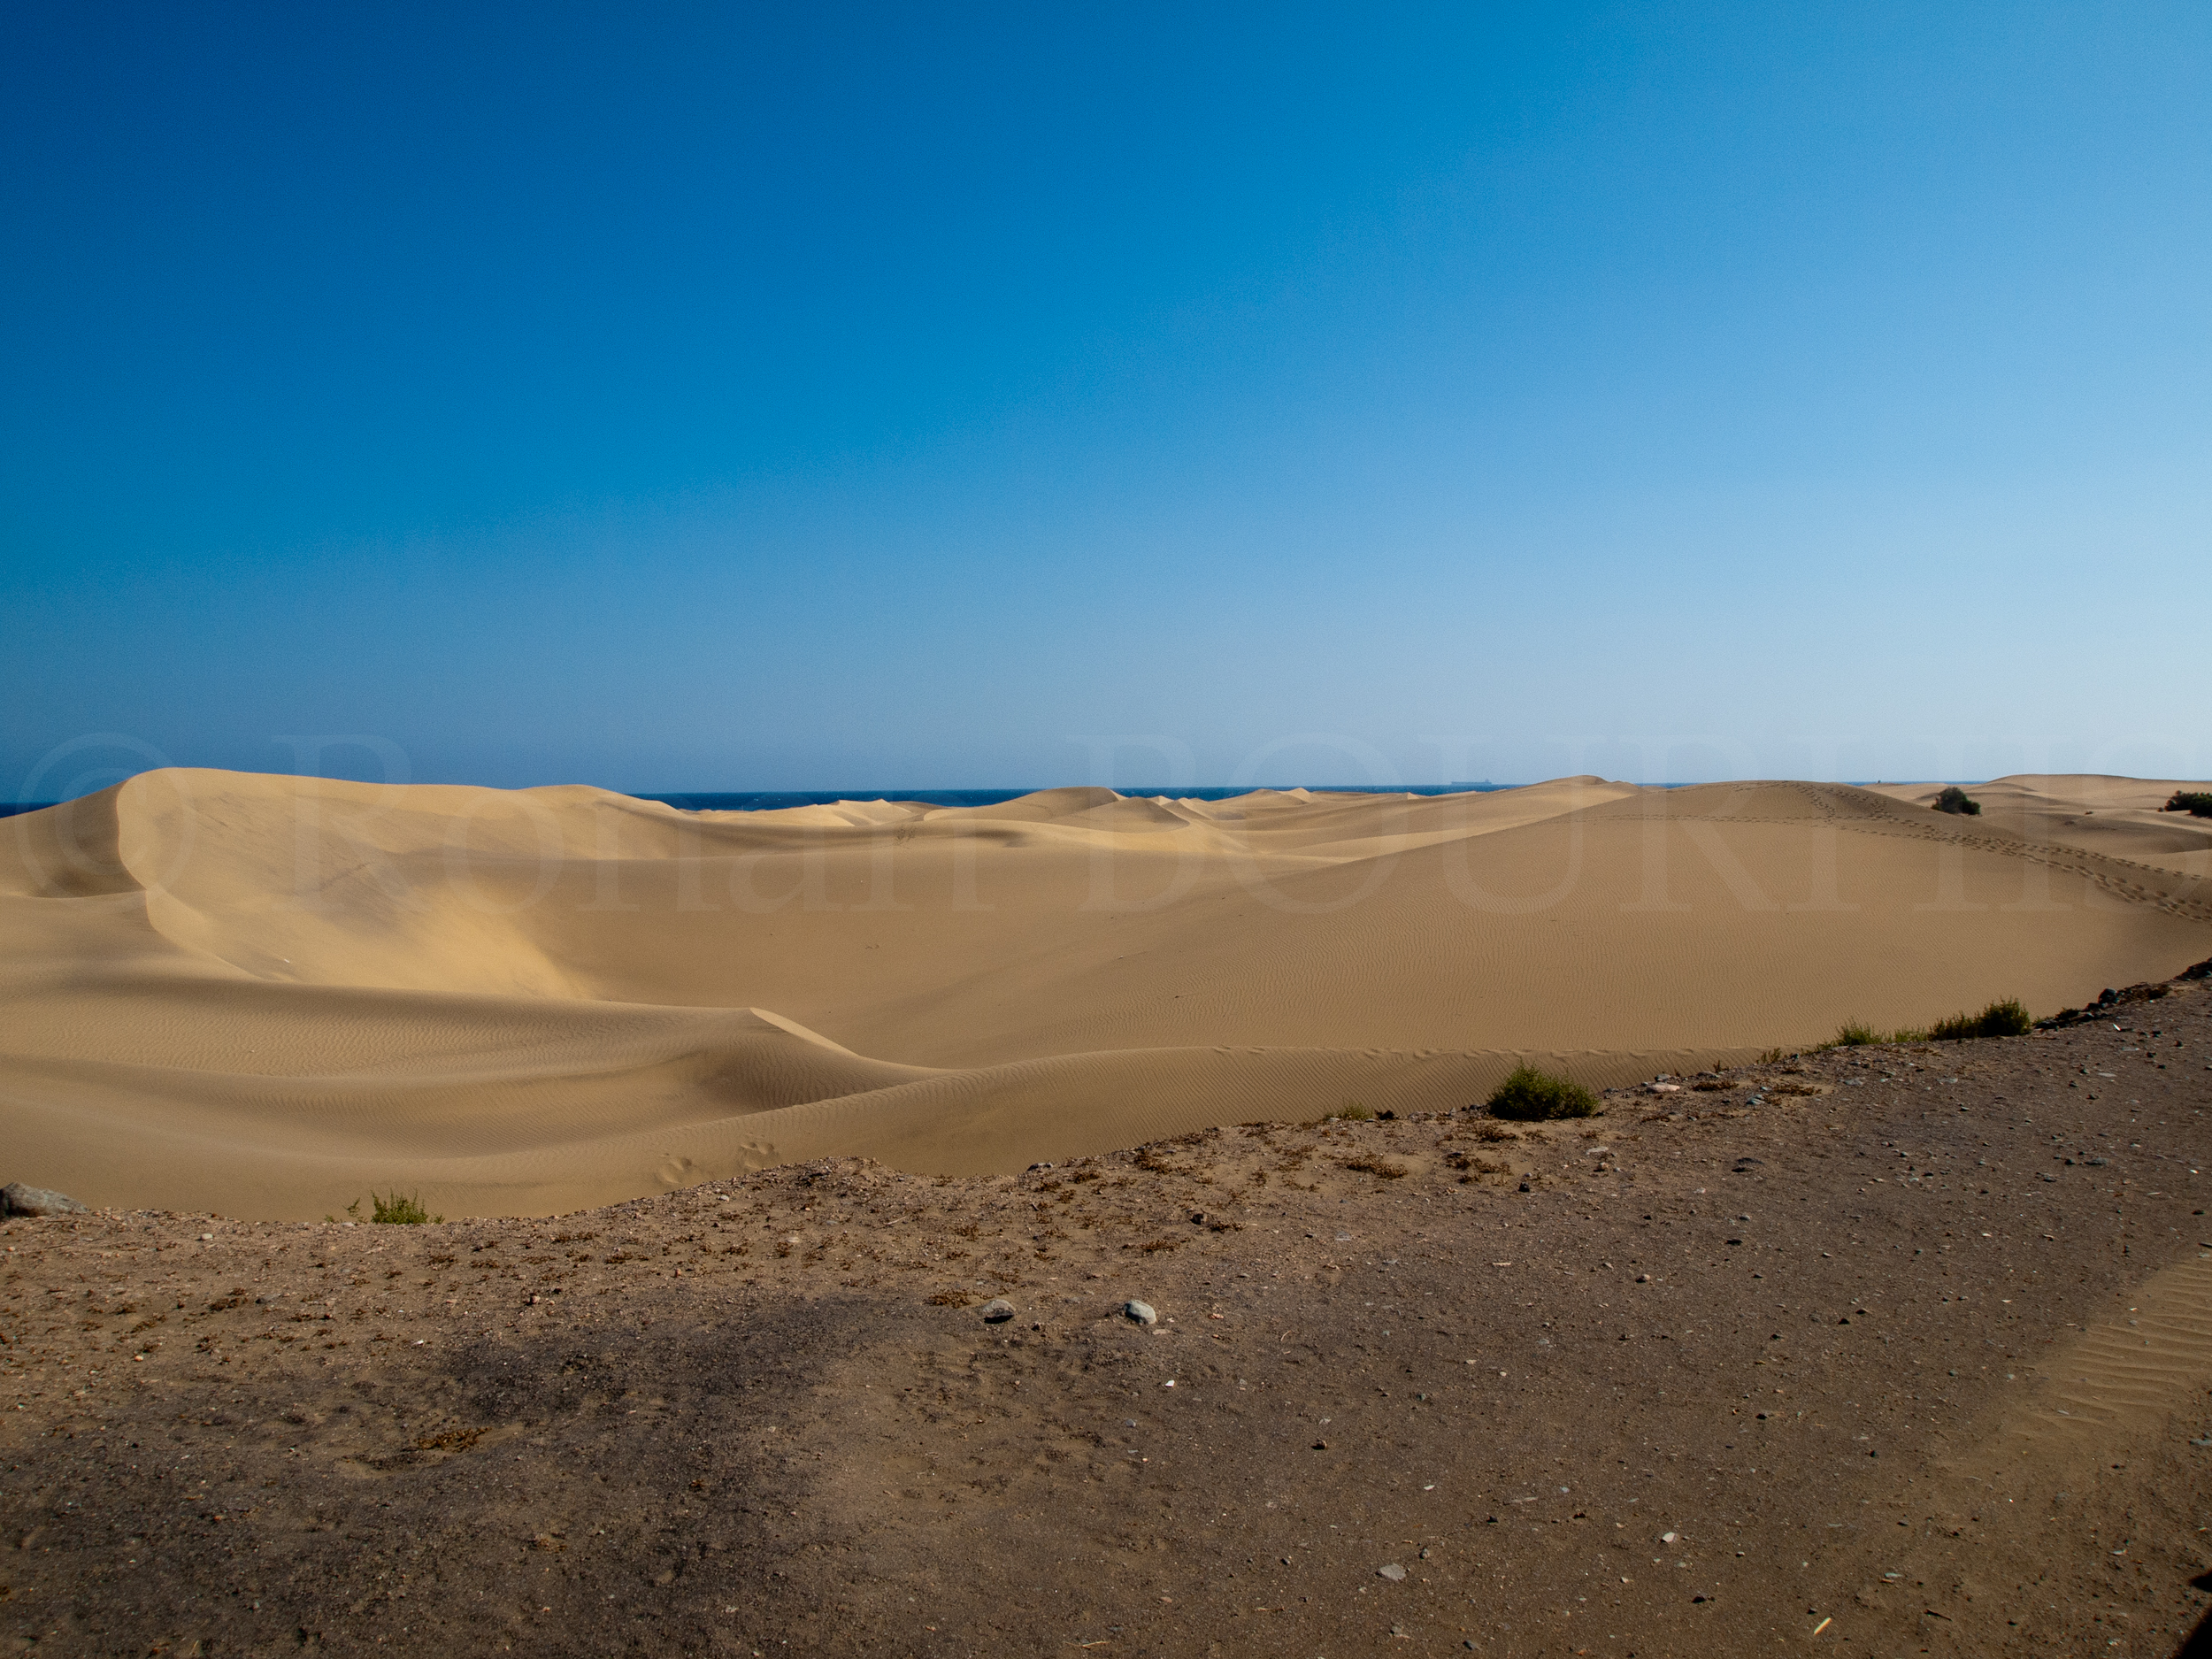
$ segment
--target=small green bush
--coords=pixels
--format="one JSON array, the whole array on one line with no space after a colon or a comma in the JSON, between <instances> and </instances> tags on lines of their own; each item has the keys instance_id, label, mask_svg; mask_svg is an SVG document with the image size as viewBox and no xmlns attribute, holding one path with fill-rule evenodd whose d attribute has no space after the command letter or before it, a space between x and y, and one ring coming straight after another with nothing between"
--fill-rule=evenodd
<instances>
[{"instance_id":1,"label":"small green bush","mask_svg":"<svg viewBox=\"0 0 2212 1659\"><path fill-rule=\"evenodd\" d=\"M1587 1118L1600 1110L1599 1098L1588 1088L1566 1079L1554 1077L1525 1064L1517 1067L1489 1097L1486 1106L1492 1116L1520 1122Z\"/></svg>"},{"instance_id":2,"label":"small green bush","mask_svg":"<svg viewBox=\"0 0 2212 1659\"><path fill-rule=\"evenodd\" d=\"M444 1217L429 1215L416 1194L403 1196L395 1191L383 1196L376 1195L372 1189L370 1195L373 1208L371 1218L372 1224L403 1225L419 1225L432 1222L442 1222ZM349 1212L357 1212L357 1200L356 1205L349 1207Z\"/></svg>"},{"instance_id":3,"label":"small green bush","mask_svg":"<svg viewBox=\"0 0 2212 1659\"><path fill-rule=\"evenodd\" d=\"M1322 1121L1347 1120L1362 1122L1372 1120L1374 1116L1372 1111L1356 1101L1348 1101L1343 1107L1327 1115Z\"/></svg>"},{"instance_id":4,"label":"small green bush","mask_svg":"<svg viewBox=\"0 0 2212 1659\"><path fill-rule=\"evenodd\" d=\"M1858 1019L1846 1021L1833 1039L1819 1046L1823 1050L1869 1045L1904 1045L1930 1041L2023 1035L2032 1028L2032 1018L2025 1006L2016 997L1989 1002L1978 1014L1960 1013L1926 1028L1903 1028L1886 1033Z\"/></svg>"},{"instance_id":5,"label":"small green bush","mask_svg":"<svg viewBox=\"0 0 2212 1659\"><path fill-rule=\"evenodd\" d=\"M1970 1015L1962 1012L1934 1025L1926 1034L1932 1041L1958 1041L1978 1038L1991 1038L2024 1034L2032 1028L2032 1019L2024 1005L2016 998L1991 1002L1979 1014Z\"/></svg>"},{"instance_id":6,"label":"small green bush","mask_svg":"<svg viewBox=\"0 0 2212 1659\"><path fill-rule=\"evenodd\" d=\"M2161 810L2171 812L2185 811L2197 818L2212 818L2212 792L2176 791Z\"/></svg>"},{"instance_id":7,"label":"small green bush","mask_svg":"<svg viewBox=\"0 0 2212 1659\"><path fill-rule=\"evenodd\" d=\"M1872 1045L1906 1045L1929 1041L1931 1033L1927 1030L1917 1028L1902 1028L1886 1033L1859 1020L1850 1020L1840 1027L1836 1037L1817 1046L1816 1052L1842 1048Z\"/></svg>"},{"instance_id":8,"label":"small green bush","mask_svg":"<svg viewBox=\"0 0 2212 1659\"><path fill-rule=\"evenodd\" d=\"M1933 810L1940 812L1967 816L1979 816L1982 810L1980 803L1971 798L1958 786L1947 786L1940 793L1933 804Z\"/></svg>"}]
</instances>

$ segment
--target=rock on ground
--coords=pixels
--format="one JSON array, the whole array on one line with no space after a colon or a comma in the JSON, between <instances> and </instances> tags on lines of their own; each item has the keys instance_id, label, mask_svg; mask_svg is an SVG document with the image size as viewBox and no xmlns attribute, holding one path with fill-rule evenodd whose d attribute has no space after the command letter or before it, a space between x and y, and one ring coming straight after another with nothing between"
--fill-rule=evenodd
<instances>
[{"instance_id":1,"label":"rock on ground","mask_svg":"<svg viewBox=\"0 0 2212 1659\"><path fill-rule=\"evenodd\" d=\"M37 1217L68 1213L86 1213L87 1206L61 1193L31 1187L20 1182L11 1182L0 1187L0 1216Z\"/></svg>"}]
</instances>

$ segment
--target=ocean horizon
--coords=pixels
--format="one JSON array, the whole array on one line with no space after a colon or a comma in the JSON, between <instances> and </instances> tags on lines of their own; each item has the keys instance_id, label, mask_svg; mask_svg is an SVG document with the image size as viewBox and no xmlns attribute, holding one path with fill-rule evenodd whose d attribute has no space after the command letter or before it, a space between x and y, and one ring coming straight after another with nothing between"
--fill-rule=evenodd
<instances>
[{"instance_id":1,"label":"ocean horizon","mask_svg":"<svg viewBox=\"0 0 2212 1659\"><path fill-rule=\"evenodd\" d=\"M766 810L843 802L908 802L939 807L976 807L994 805L1048 789L1091 786L1059 784L994 788L887 788L688 792L611 791L687 811ZM1450 794L1497 792L1527 786L1479 780L1434 784L1371 785L1271 783L1229 786L1114 786L1123 797L1220 801L1264 789L1286 792L1302 788L1314 794L1442 795ZM1844 781L1847 787L1953 782L1973 787L1985 780L1880 780ZM0 819L61 804L57 801L0 802ZM1689 787L1708 780L1687 780L1655 786L1666 788Z\"/></svg>"},{"instance_id":2,"label":"ocean horizon","mask_svg":"<svg viewBox=\"0 0 2212 1659\"><path fill-rule=\"evenodd\" d=\"M895 801L943 807L991 806L1050 788L1089 786L1062 784L995 788L895 789L887 788L781 791L665 792L613 791L634 798L664 803L685 811L762 810L854 802ZM1519 787L1482 780L1428 785L1278 784L1120 787L1116 791L1124 796L1220 801L1263 789L1283 791L1303 788L1311 793L1401 794L1432 796L1459 793L1492 792ZM17 816L61 803L54 801L0 803L0 818Z\"/></svg>"}]
</instances>

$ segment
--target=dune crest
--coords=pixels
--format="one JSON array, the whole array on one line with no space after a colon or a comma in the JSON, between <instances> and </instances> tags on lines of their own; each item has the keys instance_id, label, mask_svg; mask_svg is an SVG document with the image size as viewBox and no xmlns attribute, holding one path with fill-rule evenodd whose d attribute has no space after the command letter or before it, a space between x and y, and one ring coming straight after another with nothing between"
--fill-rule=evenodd
<instances>
[{"instance_id":1,"label":"dune crest","mask_svg":"<svg viewBox=\"0 0 2212 1659\"><path fill-rule=\"evenodd\" d=\"M1259 791L1219 803L1064 787L977 809L877 800L768 811L689 813L579 785L515 792L170 770L0 825L0 1130L19 1175L101 1203L209 1208L268 1217L320 1216L373 1187L417 1188L446 1212L544 1213L804 1156L862 1154L920 1171L985 1173L1224 1122L1465 1105L1525 1056L1608 1085L1821 1038L1846 1018L1909 1025L2008 995L2043 1012L2212 955L2212 824L2154 810L2176 785L2112 779L2013 778L1979 787L1982 818L1938 815L1913 791L1775 781L1652 790L1588 777L1460 796Z\"/></svg>"}]
</instances>

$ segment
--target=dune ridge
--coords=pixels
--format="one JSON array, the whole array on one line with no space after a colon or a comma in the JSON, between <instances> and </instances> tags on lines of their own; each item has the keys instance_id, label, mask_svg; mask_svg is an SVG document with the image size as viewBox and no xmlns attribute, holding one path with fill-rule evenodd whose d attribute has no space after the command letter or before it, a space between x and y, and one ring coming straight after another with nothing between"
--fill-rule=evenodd
<instances>
[{"instance_id":1,"label":"dune ridge","mask_svg":"<svg viewBox=\"0 0 2212 1659\"><path fill-rule=\"evenodd\" d=\"M20 1174L99 1203L204 1209L273 1218L314 1217L396 1184L449 1213L548 1213L807 1157L862 1155L926 1173L1001 1172L1221 1123L1465 1105L1524 1057L1605 1087L1819 1039L1847 1018L1909 1025L2003 995L2045 1011L2203 958L2212 936L2212 826L2155 811L2178 782L2023 777L1980 787L1981 818L1929 811L1934 792L1778 781L1651 790L1587 776L1462 796L1261 791L1219 803L1064 787L979 809L885 801L695 814L579 785L515 792L170 770L0 825L0 1126Z\"/></svg>"}]
</instances>

